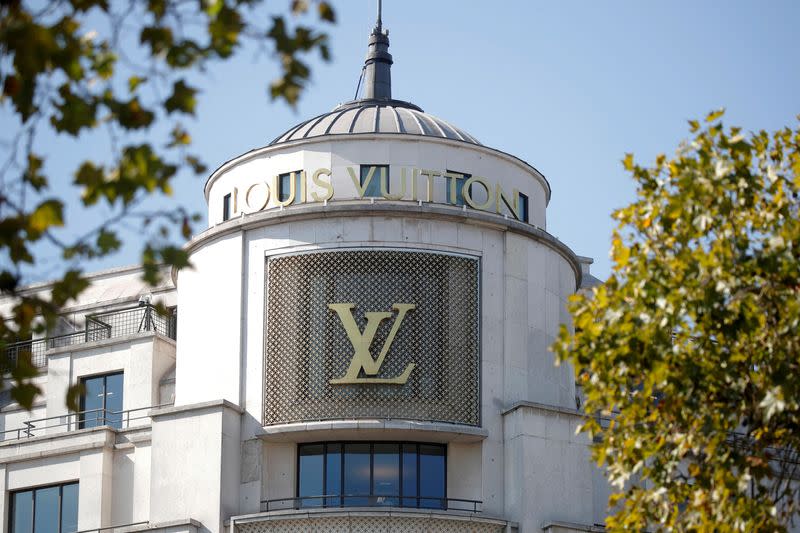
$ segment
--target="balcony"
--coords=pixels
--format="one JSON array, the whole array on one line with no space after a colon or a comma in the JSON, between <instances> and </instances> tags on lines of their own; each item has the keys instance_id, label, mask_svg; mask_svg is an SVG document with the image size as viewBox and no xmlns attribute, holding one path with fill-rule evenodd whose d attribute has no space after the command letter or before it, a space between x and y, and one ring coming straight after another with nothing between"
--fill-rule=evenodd
<instances>
[{"instance_id":1,"label":"balcony","mask_svg":"<svg viewBox=\"0 0 800 533\"><path fill-rule=\"evenodd\" d=\"M339 508L366 507L399 507L411 509L457 511L472 513L481 513L483 501L454 498L447 498L424 496L407 496L378 494L347 494L345 495L328 495L293 497L267 500L261 501L261 510L265 512L306 509L324 509L329 510Z\"/></svg>"},{"instance_id":2,"label":"balcony","mask_svg":"<svg viewBox=\"0 0 800 533\"><path fill-rule=\"evenodd\" d=\"M47 368L47 351L54 349L126 336L149 331L176 340L177 308L172 308L170 314L161 314L154 306L147 304L101 313L87 315L85 329L79 332L8 344L6 348L7 365L16 366L20 360L29 360L33 367L43 369Z\"/></svg>"}]
</instances>

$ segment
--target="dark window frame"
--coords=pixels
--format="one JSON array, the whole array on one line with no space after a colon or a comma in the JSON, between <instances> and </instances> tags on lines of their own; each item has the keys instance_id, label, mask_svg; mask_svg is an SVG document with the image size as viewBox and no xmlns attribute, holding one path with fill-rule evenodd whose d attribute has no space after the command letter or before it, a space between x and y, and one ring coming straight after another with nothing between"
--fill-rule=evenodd
<instances>
[{"instance_id":1,"label":"dark window frame","mask_svg":"<svg viewBox=\"0 0 800 533\"><path fill-rule=\"evenodd\" d=\"M386 190L387 194L391 194L390 165L388 164L362 164L359 168L359 184L363 189L365 180L370 168L374 167L375 169L371 180L368 186L364 190L363 198L382 198L383 196L381 192L381 169L386 168ZM377 188L377 194L367 194L373 186Z\"/></svg>"},{"instance_id":2,"label":"dark window frame","mask_svg":"<svg viewBox=\"0 0 800 533\"><path fill-rule=\"evenodd\" d=\"M466 183L472 176L473 174L450 170L446 170L446 174L456 174L461 177L455 178L447 176L447 180L444 180L445 184L445 203L460 207L466 205L464 198L464 187ZM457 184L456 191L456 198L451 198L451 182L454 178L459 181L463 181L460 188L460 190ZM468 189L471 197L472 189L472 185L471 183ZM458 202L458 193L461 192L461 203Z\"/></svg>"},{"instance_id":3,"label":"dark window frame","mask_svg":"<svg viewBox=\"0 0 800 533\"><path fill-rule=\"evenodd\" d=\"M35 531L36 521L36 491L58 487L59 489L57 516L58 522L58 531L53 533L75 533L73 532L62 532L62 526L63 492L65 487L75 485L78 490L78 498L76 502L79 504L80 488L79 480L57 483L25 488L9 491L9 500L8 529L10 533L14 531L14 514L15 496L20 493L31 492L32 503L31 510L31 522L29 532ZM76 508L76 516L78 510Z\"/></svg>"},{"instance_id":4,"label":"dark window frame","mask_svg":"<svg viewBox=\"0 0 800 533\"><path fill-rule=\"evenodd\" d=\"M523 193L519 192L519 203L520 221L527 223L529 223L529 197Z\"/></svg>"},{"instance_id":5,"label":"dark window frame","mask_svg":"<svg viewBox=\"0 0 800 533\"><path fill-rule=\"evenodd\" d=\"M426 509L447 509L448 487L447 479L448 467L448 444L413 441L354 441L323 441L303 443L299 443L296 448L296 471L295 494L297 505L301 508L330 508L356 507L359 505L348 505L346 500L348 496L344 491L346 473L345 466L346 444L368 444L370 451L370 477L369 481L370 495L363 495L370 498L381 497L396 499L397 503L392 507L402 507ZM390 444L397 445L399 458L398 467L398 495L380 495L374 494L374 450L375 444ZM439 448L442 452L444 474L443 481L443 493L441 497L421 494L421 480L420 471L421 467L420 450L421 446L430 446ZM322 486L323 494L308 496L300 496L301 458L301 448L307 446L319 446L323 446L322 457ZM403 490L403 462L404 448L407 444L415 447L416 463L416 487L414 496L405 496ZM340 489L338 494L327 494L327 461L329 445L340 446ZM433 505L423 505L423 500L440 500L439 506ZM414 505L405 504L406 500L414 500ZM317 498L313 496L331 496L324 498ZM310 503L304 503L307 498Z\"/></svg>"},{"instance_id":6,"label":"dark window frame","mask_svg":"<svg viewBox=\"0 0 800 533\"><path fill-rule=\"evenodd\" d=\"M79 381L84 387L87 380L103 378L103 388L104 392L103 399L103 423L95 425L87 426L87 423L93 423L97 422L97 415L92 419L87 417L84 411L86 411L86 395L85 391L80 397L79 412L82 413L78 418L78 429L83 429L95 427L100 427L106 425L113 427L117 421L121 429L122 418L121 414L119 421L113 420L109 421L107 412L107 402L108 398L106 393L107 387L107 378L114 376L122 376L122 389L120 392L124 403L124 370L118 370L111 372L96 374L80 376Z\"/></svg>"},{"instance_id":7,"label":"dark window frame","mask_svg":"<svg viewBox=\"0 0 800 533\"><path fill-rule=\"evenodd\" d=\"M292 203L298 203L298 197L301 191L302 169L279 174L277 182L277 200L280 202L284 202L288 201L290 190L291 192L291 184L290 182L288 190L284 191L284 177L290 181L293 173L295 176L295 194Z\"/></svg>"},{"instance_id":8,"label":"dark window frame","mask_svg":"<svg viewBox=\"0 0 800 533\"><path fill-rule=\"evenodd\" d=\"M230 219L230 215L231 193L227 193L223 198L223 208L222 221L226 221Z\"/></svg>"}]
</instances>

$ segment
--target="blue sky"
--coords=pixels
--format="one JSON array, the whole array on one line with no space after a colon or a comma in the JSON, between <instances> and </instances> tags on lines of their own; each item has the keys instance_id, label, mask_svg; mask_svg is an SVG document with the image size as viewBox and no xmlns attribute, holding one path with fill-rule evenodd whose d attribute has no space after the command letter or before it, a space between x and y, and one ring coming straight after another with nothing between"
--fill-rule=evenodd
<instances>
[{"instance_id":1,"label":"blue sky","mask_svg":"<svg viewBox=\"0 0 800 533\"><path fill-rule=\"evenodd\" d=\"M800 107L800 1L617 2L429 0L384 0L384 26L390 30L394 97L414 103L473 134L486 145L517 155L547 176L553 191L548 211L548 230L579 254L595 257L594 274L603 279L610 273L608 256L613 210L631 201L635 189L619 163L626 152L633 152L639 161L649 162L660 152L672 153L680 140L688 136L687 119L703 117L711 109L727 107L726 122L752 130L795 126ZM274 58L248 49L231 62L214 64L198 82L202 88L196 120L190 123L196 151L202 154L211 169L243 152L264 145L292 125L352 98L366 50L367 37L374 21L374 0L334 0L339 22L331 28L333 60L329 65L313 60L314 77L296 110L269 101L265 88L278 71ZM97 215L83 213L68 186L75 163L103 147L50 138L48 171L56 177L55 192L69 201L69 215L77 225L91 224ZM205 179L186 176L179 178L172 201L205 214L202 187ZM95 269L136 263L141 245L132 231L121 254L86 267ZM49 277L59 266L54 257L31 278Z\"/></svg>"}]
</instances>

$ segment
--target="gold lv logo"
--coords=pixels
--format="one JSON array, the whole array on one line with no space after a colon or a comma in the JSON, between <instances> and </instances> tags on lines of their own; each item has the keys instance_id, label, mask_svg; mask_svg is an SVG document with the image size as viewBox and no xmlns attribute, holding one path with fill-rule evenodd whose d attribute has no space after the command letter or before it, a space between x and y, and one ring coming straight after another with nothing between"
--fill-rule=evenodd
<instances>
[{"instance_id":1,"label":"gold lv logo","mask_svg":"<svg viewBox=\"0 0 800 533\"><path fill-rule=\"evenodd\" d=\"M370 348L380 324L392 316L393 312L369 312L365 314L367 320L363 333L359 328L352 313L355 304L351 303L328 304L328 308L336 312L355 351L346 374L341 378L330 380L330 384L334 385L347 384L405 384L414 368L416 363L409 363L401 375L393 378L359 377L362 368L366 376L373 376L377 375L407 312L415 308L416 304L399 303L392 306L398 313L386 340L377 359L373 359Z\"/></svg>"}]
</instances>

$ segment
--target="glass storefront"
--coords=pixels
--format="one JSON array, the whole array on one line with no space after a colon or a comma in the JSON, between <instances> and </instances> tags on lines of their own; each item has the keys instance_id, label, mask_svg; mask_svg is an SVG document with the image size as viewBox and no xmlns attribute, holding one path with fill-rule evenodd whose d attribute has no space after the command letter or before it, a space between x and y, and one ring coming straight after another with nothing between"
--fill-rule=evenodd
<instances>
[{"instance_id":1,"label":"glass storefront","mask_svg":"<svg viewBox=\"0 0 800 533\"><path fill-rule=\"evenodd\" d=\"M447 508L446 491L446 446L439 444L384 442L331 442L300 445L298 449L298 479L297 494L300 507L402 506L435 509Z\"/></svg>"}]
</instances>

